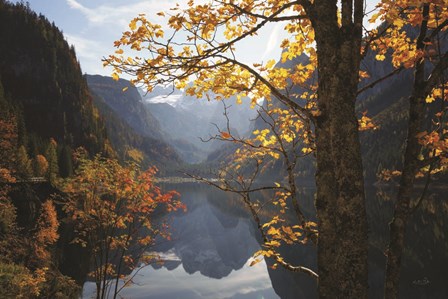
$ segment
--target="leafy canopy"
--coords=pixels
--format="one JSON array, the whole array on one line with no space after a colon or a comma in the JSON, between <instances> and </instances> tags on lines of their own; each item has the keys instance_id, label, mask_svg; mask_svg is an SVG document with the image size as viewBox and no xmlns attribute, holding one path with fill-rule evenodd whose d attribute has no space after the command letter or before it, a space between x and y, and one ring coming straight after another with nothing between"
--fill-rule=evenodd
<instances>
[{"instance_id":1,"label":"leafy canopy","mask_svg":"<svg viewBox=\"0 0 448 299\"><path fill-rule=\"evenodd\" d=\"M211 95L218 100L236 95L238 102L247 95L254 106L261 100L275 98L283 104L285 108L269 104L264 112L270 126L265 129L254 131L251 139L242 140L233 136L229 129L221 131L217 138L244 144L236 153L234 167L236 171L250 159L258 166L264 157L277 159L283 156L289 168L294 170L298 143L304 156L315 150L314 140L310 124L319 116L316 71L320 58L316 50L315 10L318 1L300 0L224 0L196 1L190 0L184 9L178 5L166 12L157 13L167 22L163 25L152 23L143 13L130 21L129 28L115 44L116 52L104 60L105 65L113 66L115 80L123 73L131 74L133 84L142 84L150 91L157 85L173 85L192 96L210 99ZM433 73L447 68L448 54L441 51L440 36L448 26L448 0L427 1L423 0L381 0L368 21L372 23L383 23L376 29L370 30L364 29L365 37L359 49L363 58L372 50L377 60L382 61L389 57L395 70L392 75L404 69L411 69L424 62L430 63ZM238 59L236 50L240 41L256 35L261 28L281 21L288 36L279 45L282 50L281 65L272 60L249 65ZM266 249L263 254L267 256L274 255L272 251L282 241L298 240L301 233L314 233L314 227L306 226L306 220L299 220L300 226L273 226L283 222L278 217L260 227L265 230ZM436 117L437 126L429 132L423 132L419 136L428 156L439 156L443 163L447 147L447 132L444 111ZM446 99L446 81L439 76L429 76L420 93L428 103ZM352 15L345 19L352 1L341 1L342 11L334 21L342 31L350 27ZM282 209L286 200L295 197L290 179L290 186L275 186L287 192L277 193L275 201ZM358 94L386 78L371 82L367 71L359 71L359 80L366 80ZM359 122L359 129L364 130L377 128L364 112ZM307 63L296 63L291 67L286 67L288 61L296 59L306 54ZM415 34L420 27L428 31L423 34ZM245 197L250 208L255 206ZM241 178L240 182L243 187L246 180ZM126 55L131 52L145 55ZM243 191L246 196L250 188ZM293 178L293 171L288 175Z\"/></svg>"},{"instance_id":2,"label":"leafy canopy","mask_svg":"<svg viewBox=\"0 0 448 299\"><path fill-rule=\"evenodd\" d=\"M166 224L156 220L155 211L162 212L169 212L185 207L180 201L174 198L179 194L174 191L163 193L159 187L155 185L154 176L156 172L156 168L151 168L145 171L140 170L139 166L132 163L126 166L121 166L117 160L103 158L98 155L92 160L87 159L83 156L81 151L77 151L77 161L79 165L75 175L65 181L64 191L69 195L69 199L64 208L72 220L77 234L74 242L91 249L94 268L91 274L97 284L97 295L106 298L107 291L114 287L114 297L125 286L131 283L133 276L127 277L123 274L126 269L134 269L140 263L146 264L154 260L155 256L146 254L148 249L155 244L155 237L169 238L168 228ZM119 279L123 279L125 285L119 288L118 283ZM116 282L112 284L111 278Z\"/></svg>"}]
</instances>

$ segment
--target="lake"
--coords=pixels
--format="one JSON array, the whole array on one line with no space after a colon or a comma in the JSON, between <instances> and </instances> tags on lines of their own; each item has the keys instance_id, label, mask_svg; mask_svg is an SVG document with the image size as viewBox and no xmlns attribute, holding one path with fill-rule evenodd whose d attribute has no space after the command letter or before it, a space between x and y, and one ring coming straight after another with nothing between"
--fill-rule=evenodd
<instances>
[{"instance_id":1,"label":"lake","mask_svg":"<svg viewBox=\"0 0 448 299\"><path fill-rule=\"evenodd\" d=\"M162 184L164 190L177 190L187 207L187 212L177 212L169 217L173 240L162 242L153 249L160 254L165 261L163 265L150 265L140 269L134 280L134 284L122 290L119 294L124 298L192 299L196 298L221 299L317 298L316 283L304 274L292 273L282 269L271 269L272 263L269 259L250 267L249 265L252 254L259 249L262 241L254 222L238 197L203 184L192 183ZM413 216L407 231L407 246L402 268L401 298L448 298L448 241L446 237L448 226L448 202L445 190L438 190L430 194ZM383 253L386 247L388 235L388 226L392 213L392 201L394 193L393 188L380 189L371 187L367 191L367 205L370 227L370 264L369 281L371 298L382 298L385 260ZM313 245L280 248L282 255L289 261L316 269L316 254ZM307 187L301 189L301 205L306 215L313 219L314 211L313 206L314 188ZM84 284L83 298L90 298L94 292L94 283L88 282ZM269 194L264 193L256 196L268 198Z\"/></svg>"}]
</instances>

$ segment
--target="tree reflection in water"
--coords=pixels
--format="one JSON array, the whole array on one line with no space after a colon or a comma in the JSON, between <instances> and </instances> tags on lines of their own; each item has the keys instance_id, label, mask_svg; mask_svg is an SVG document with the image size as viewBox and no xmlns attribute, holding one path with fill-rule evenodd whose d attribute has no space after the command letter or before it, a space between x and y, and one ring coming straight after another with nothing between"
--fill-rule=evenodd
<instances>
[{"instance_id":1,"label":"tree reflection in water","mask_svg":"<svg viewBox=\"0 0 448 299\"><path fill-rule=\"evenodd\" d=\"M292 273L280 268L274 270L270 268L272 261L268 260L253 267L248 267L248 261L254 252L258 250L262 241L255 224L237 197L202 184L186 183L177 185L167 184L165 188L179 190L188 209L187 213L177 213L170 219L172 230L172 240L158 245L154 250L164 254L166 262L162 265L153 265L142 270L136 278L136 284L125 290L122 295L131 298L258 298L317 298L316 282L307 276L299 273ZM407 245L402 269L401 296L405 298L448 298L448 286L445 281L448 276L448 242L445 236L448 226L448 203L444 198L444 190L434 190L414 214L407 231ZM383 294L383 285L385 260L384 253L387 244L388 226L392 213L393 190L370 188L367 192L367 205L370 228L370 270L369 274L370 298L381 298ZM281 253L288 261L316 269L316 252L313 245L282 246ZM303 187L301 191L301 202L304 211L311 219L314 215L313 200L315 190L311 187ZM260 200L267 200L271 194L258 194ZM270 210L266 209L264 215L269 216ZM88 287L85 287L84 295L88 292Z\"/></svg>"}]
</instances>

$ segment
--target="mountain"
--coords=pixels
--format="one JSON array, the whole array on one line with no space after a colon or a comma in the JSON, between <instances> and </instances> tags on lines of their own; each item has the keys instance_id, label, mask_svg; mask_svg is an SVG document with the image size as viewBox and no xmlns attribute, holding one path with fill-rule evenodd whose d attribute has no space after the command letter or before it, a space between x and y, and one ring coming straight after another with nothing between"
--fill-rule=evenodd
<instances>
[{"instance_id":1,"label":"mountain","mask_svg":"<svg viewBox=\"0 0 448 299\"><path fill-rule=\"evenodd\" d=\"M0 0L0 113L1 181L0 242L2 278L1 298L14 298L18 296L50 298L60 297L69 298L76 297L77 286L62 274L71 275L78 270L83 270L82 279L87 275L89 255L80 246L70 243L74 237L74 226L62 220L63 216L61 192L52 185L57 177L67 177L73 173L73 149L83 146L92 156L100 152L109 157L115 154L108 141L103 120L94 104L73 48L68 45L61 31L44 17L35 13L23 2L16 4ZM33 278L32 274L44 269L38 288L39 295L26 287ZM42 232L47 240L38 254L38 231ZM27 180L33 176L45 176L48 180ZM61 201L54 207L49 199L54 197ZM4 175L5 171L17 179L15 182ZM50 213L44 213L46 204L50 204ZM8 223L6 231L4 223ZM50 231L44 229L51 227Z\"/></svg>"},{"instance_id":2,"label":"mountain","mask_svg":"<svg viewBox=\"0 0 448 299\"><path fill-rule=\"evenodd\" d=\"M125 80L115 81L108 77L94 76L84 77L73 46L69 46L60 30L42 15L38 15L25 4L13 4L0 0L0 40L5 41L0 44L0 83L5 95L7 109L14 112L19 132L19 147L23 146L29 159L34 159L39 155L45 155L52 142L56 145L56 151L59 175L66 177L73 173L72 151L76 148L82 146L92 155L100 153L110 157L129 158L129 154L135 155L134 148L143 153L143 163L159 166L159 168L174 167L180 163L180 159L173 148L163 141L163 135L158 121L144 106L138 91ZM122 91L126 86L128 91Z\"/></svg>"},{"instance_id":3,"label":"mountain","mask_svg":"<svg viewBox=\"0 0 448 299\"><path fill-rule=\"evenodd\" d=\"M50 139L54 140L57 145L60 175L66 176L72 173L71 158L72 149L82 146L91 154L102 152L108 154L112 151L108 145L104 123L94 105L93 100L81 71L73 46L69 46L60 30L43 16L35 13L26 5L22 3L14 5L4 1L0 1L0 67L0 80L5 93L9 108L15 112L19 130L19 146L24 146L27 152L32 158L39 154L44 154L50 143Z\"/></svg>"},{"instance_id":4,"label":"mountain","mask_svg":"<svg viewBox=\"0 0 448 299\"><path fill-rule=\"evenodd\" d=\"M145 106L147 110L152 112L158 120L163 131L166 139L179 153L184 161L191 163L199 162L202 158L207 155L205 147L209 145L201 145L199 137L204 136L204 126L201 126L201 122L199 118L195 118L193 114L185 113L182 109L176 108L166 103L155 103L145 102Z\"/></svg>"},{"instance_id":5,"label":"mountain","mask_svg":"<svg viewBox=\"0 0 448 299\"><path fill-rule=\"evenodd\" d=\"M142 103L142 99L137 89L131 85L129 81L122 79L116 81L109 77L97 75L85 75L90 90L95 94L105 99L108 106L132 127L135 131L144 136L148 136L154 138L162 138L158 121L149 111L145 109Z\"/></svg>"},{"instance_id":6,"label":"mountain","mask_svg":"<svg viewBox=\"0 0 448 299\"><path fill-rule=\"evenodd\" d=\"M402 166L402 161L407 131L408 111L409 104L408 99L411 93L414 75L414 69L406 69L393 76L368 89L359 95L357 105L357 109L359 116L363 112L367 111L368 116L371 117L374 124L378 126L378 130L361 132L361 146L366 179L371 180L376 180L377 173L384 169L395 170L400 170ZM360 82L360 88L389 74L394 70L392 64L390 55L387 55L385 61L376 61L374 52L370 51L362 62L362 68L370 73L370 77ZM427 117L425 121L423 130L430 130L432 123L432 115L440 110L440 102L437 101L427 105ZM442 53L445 53L448 49L448 37L446 34L441 37L439 45ZM408 25L405 29L408 36L414 39L418 34L418 30ZM432 70L433 66L430 62L425 65L428 74Z\"/></svg>"},{"instance_id":7,"label":"mountain","mask_svg":"<svg viewBox=\"0 0 448 299\"><path fill-rule=\"evenodd\" d=\"M224 114L224 102L204 99L199 99L187 95L180 90L165 89L158 87L152 92L147 94L143 93L145 106L154 116L158 121L166 139L179 153L184 160L189 163L197 163L205 161L210 153L218 149L222 148L222 143L214 141L203 142L218 133L218 128L226 130L227 124L227 120ZM253 126L252 120L256 115L256 110L250 108L250 100L246 97L241 104L236 104L236 98L231 98L224 101L228 109L229 124L233 134L243 136L247 136Z\"/></svg>"},{"instance_id":8,"label":"mountain","mask_svg":"<svg viewBox=\"0 0 448 299\"><path fill-rule=\"evenodd\" d=\"M377 180L377 175L382 169L399 170L402 166L402 160L407 129L408 111L408 98L412 90L413 78L413 69L404 70L366 90L359 95L356 108L357 113L360 118L365 111L379 129L360 132L360 138L366 179L371 182ZM394 69L392 65L390 55L383 61L375 60L375 53L370 51L361 63L362 69L368 72L370 77L361 81L359 87L361 88L391 73ZM313 178L315 171L315 161L313 156L299 159L296 169L299 176L305 178ZM268 171L264 172L266 176L284 177L284 169L282 160L272 162ZM209 156L209 162L215 161L226 161L233 152L230 148L225 149L221 148ZM291 69L297 65L308 63L308 58L303 55L284 63L278 62L276 67ZM444 53L448 48L448 36L444 35L441 42L441 52ZM262 130L268 126L260 119L255 122L255 129ZM406 27L407 35L414 38L417 34L416 28ZM439 105L428 105L428 115L433 115L434 110L437 110ZM289 93L296 94L303 92L299 87L293 86ZM432 120L428 116L425 126L429 128ZM273 101L274 106L282 107L281 102ZM426 67L428 71L433 67L428 63ZM304 100L294 99L299 103Z\"/></svg>"},{"instance_id":9,"label":"mountain","mask_svg":"<svg viewBox=\"0 0 448 299\"><path fill-rule=\"evenodd\" d=\"M157 119L144 106L140 95L136 87L132 86L129 81L122 79L116 81L109 77L97 75L85 75L89 88L93 95L94 101L104 119L108 136L112 144L122 159L129 158L132 149L136 149L142 152L145 166L149 164L158 166L163 173L169 168L175 168L180 163L180 159L174 149L164 141L164 137ZM163 165L163 169L159 167Z\"/></svg>"}]
</instances>

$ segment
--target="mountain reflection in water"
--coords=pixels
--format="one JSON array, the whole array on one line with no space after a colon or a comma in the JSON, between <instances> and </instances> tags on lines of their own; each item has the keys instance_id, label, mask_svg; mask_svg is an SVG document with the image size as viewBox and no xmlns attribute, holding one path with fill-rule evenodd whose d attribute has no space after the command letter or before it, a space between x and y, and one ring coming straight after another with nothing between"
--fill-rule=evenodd
<instances>
[{"instance_id":1,"label":"mountain reflection in water","mask_svg":"<svg viewBox=\"0 0 448 299\"><path fill-rule=\"evenodd\" d=\"M153 265L142 268L134 280L135 284L122 290L119 294L124 298L138 298L183 299L206 298L212 299L229 298L239 299L302 298L317 298L316 282L303 274L289 272L280 268L275 270L271 269L272 261L268 260L249 268L248 261L252 254L260 248L261 238L254 223L238 197L201 184L186 183L182 184L167 184L163 186L166 190L178 190L188 210L185 214L181 212L171 215L169 221L172 232L172 241L162 241L154 250L160 253L166 262L162 265ZM436 192L430 196L412 218L407 233L407 247L402 269L401 298L448 298L448 242L444 235L447 230L448 203L443 198L443 192ZM392 213L391 190L383 191L371 188L367 193L367 207L369 216L370 230L369 276L370 298L382 298L385 260L383 252L387 243L388 226ZM316 250L312 245L280 248L281 254L289 261L316 269ZM301 204L308 217L313 218L314 211L313 206L314 188L304 188L301 192ZM84 287L83 298L89 298L94 292L94 284L88 281ZM260 198L270 196L267 194L258 194Z\"/></svg>"},{"instance_id":2,"label":"mountain reflection in water","mask_svg":"<svg viewBox=\"0 0 448 299\"><path fill-rule=\"evenodd\" d=\"M249 267L248 260L260 247L255 235L255 228L252 221L237 199L207 186L196 184L166 184L164 188L178 191L187 207L187 213L180 212L173 215L169 220L171 231L171 241L162 240L154 250L163 254L167 261L161 266L155 265L147 266L139 272L135 280L135 284L119 293L126 298L208 298L212 299L225 298L245 299L254 298L280 298L274 293L265 262ZM86 283L84 289L84 297L88 297L94 290L94 283Z\"/></svg>"}]
</instances>

